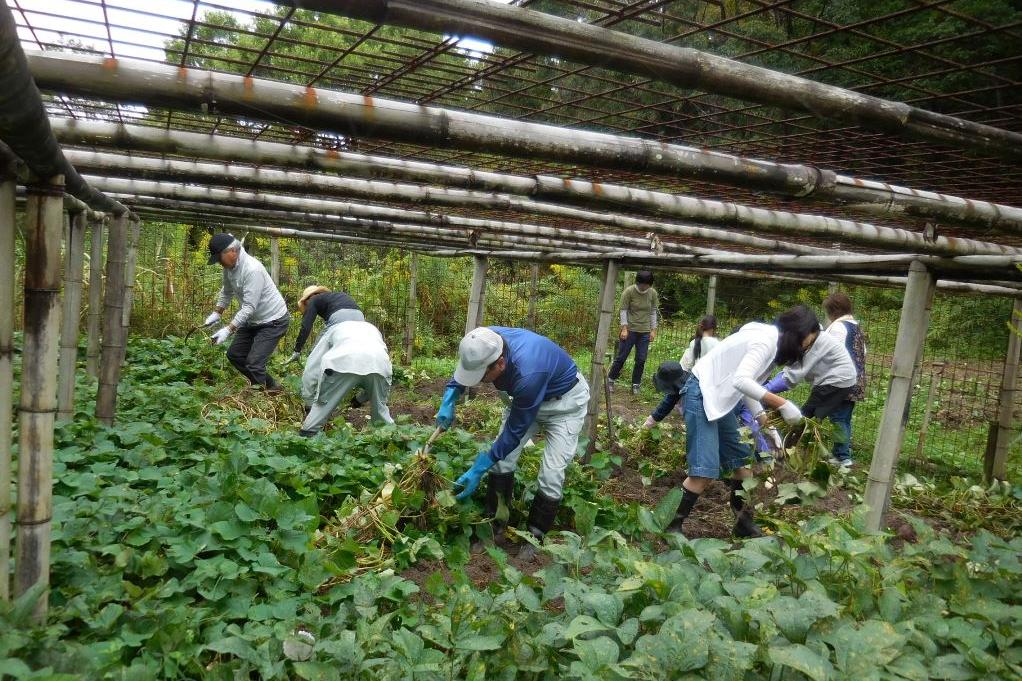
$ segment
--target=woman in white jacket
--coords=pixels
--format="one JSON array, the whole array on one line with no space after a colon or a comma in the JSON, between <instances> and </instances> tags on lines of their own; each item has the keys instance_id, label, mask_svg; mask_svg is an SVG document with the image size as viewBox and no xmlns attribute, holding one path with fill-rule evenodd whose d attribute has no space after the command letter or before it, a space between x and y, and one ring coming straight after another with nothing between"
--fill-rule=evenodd
<instances>
[{"instance_id":1,"label":"woman in white jacket","mask_svg":"<svg viewBox=\"0 0 1022 681\"><path fill-rule=\"evenodd\" d=\"M815 313L805 306L797 306L780 315L774 324L750 323L723 340L697 363L681 392L686 425L688 476L683 483L684 494L676 516L667 529L682 533L684 523L699 497L711 480L719 478L722 472L732 472L730 506L736 514L735 536L746 537L763 536L741 496L742 481L752 476L751 465L752 451L740 440L736 416L742 402L761 423L765 423L765 408L777 409L788 424L797 424L803 416L795 404L766 390L761 384L768 378L773 366L797 364L819 334L820 325Z\"/></svg>"}]
</instances>

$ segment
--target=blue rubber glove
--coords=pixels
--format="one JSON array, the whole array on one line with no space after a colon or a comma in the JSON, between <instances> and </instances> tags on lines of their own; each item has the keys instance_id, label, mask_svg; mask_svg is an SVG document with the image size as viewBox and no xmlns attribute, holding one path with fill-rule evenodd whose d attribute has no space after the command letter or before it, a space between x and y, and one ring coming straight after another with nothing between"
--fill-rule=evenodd
<instances>
[{"instance_id":1,"label":"blue rubber glove","mask_svg":"<svg viewBox=\"0 0 1022 681\"><path fill-rule=\"evenodd\" d=\"M472 467L454 482L456 486L462 486L463 490L455 497L458 501L463 501L469 498L474 492L478 486L483 476L492 466L495 463L489 451L484 451L479 453Z\"/></svg>"},{"instance_id":2,"label":"blue rubber glove","mask_svg":"<svg viewBox=\"0 0 1022 681\"><path fill-rule=\"evenodd\" d=\"M788 390L792 387L787 380L782 370L763 386L770 392L776 394L782 393Z\"/></svg>"},{"instance_id":3,"label":"blue rubber glove","mask_svg":"<svg viewBox=\"0 0 1022 681\"><path fill-rule=\"evenodd\" d=\"M455 414L455 405L457 401L463 393L463 388L457 387L448 387L445 392L439 409L436 415L436 427L446 430L452 426Z\"/></svg>"}]
</instances>

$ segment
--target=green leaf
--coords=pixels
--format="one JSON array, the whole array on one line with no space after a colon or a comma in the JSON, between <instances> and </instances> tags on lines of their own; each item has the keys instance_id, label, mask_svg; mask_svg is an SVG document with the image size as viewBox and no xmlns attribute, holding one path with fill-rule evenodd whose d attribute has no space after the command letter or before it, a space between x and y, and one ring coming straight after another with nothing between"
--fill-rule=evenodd
<instances>
[{"instance_id":1,"label":"green leaf","mask_svg":"<svg viewBox=\"0 0 1022 681\"><path fill-rule=\"evenodd\" d=\"M458 638L454 643L455 648L462 650L479 651L485 651L496 650L500 648L504 640L504 636L471 635L466 637Z\"/></svg>"},{"instance_id":2,"label":"green leaf","mask_svg":"<svg viewBox=\"0 0 1022 681\"><path fill-rule=\"evenodd\" d=\"M794 644L787 646L771 646L768 651L769 658L774 664L787 666L803 673L815 681L827 681L833 677L834 670L829 660L822 657L812 650L801 644Z\"/></svg>"},{"instance_id":3,"label":"green leaf","mask_svg":"<svg viewBox=\"0 0 1022 681\"><path fill-rule=\"evenodd\" d=\"M611 628L590 616L584 615L577 615L563 632L564 639L572 640L580 636L600 632L604 632L610 630Z\"/></svg>"},{"instance_id":4,"label":"green leaf","mask_svg":"<svg viewBox=\"0 0 1022 681\"><path fill-rule=\"evenodd\" d=\"M246 535L248 530L241 522L233 521L221 521L210 524L210 529L227 541L232 541Z\"/></svg>"},{"instance_id":5,"label":"green leaf","mask_svg":"<svg viewBox=\"0 0 1022 681\"><path fill-rule=\"evenodd\" d=\"M945 681L970 681L981 677L979 672L969 664L961 654L949 654L935 658L930 669L930 678Z\"/></svg>"},{"instance_id":6,"label":"green leaf","mask_svg":"<svg viewBox=\"0 0 1022 681\"><path fill-rule=\"evenodd\" d=\"M263 519L263 516L243 502L239 502L234 506L235 514L237 515L238 519L244 522L252 522Z\"/></svg>"},{"instance_id":7,"label":"green leaf","mask_svg":"<svg viewBox=\"0 0 1022 681\"><path fill-rule=\"evenodd\" d=\"M897 657L901 652L905 639L889 623L876 620L871 620L862 624L858 629L852 624L845 624L823 638L834 648L836 665L845 675L859 678L874 675L878 669Z\"/></svg>"},{"instance_id":8,"label":"green leaf","mask_svg":"<svg viewBox=\"0 0 1022 681\"><path fill-rule=\"evenodd\" d=\"M321 662L306 661L304 662L297 662L292 665L297 676L308 681L339 681L341 677L339 671L335 665Z\"/></svg>"},{"instance_id":9,"label":"green leaf","mask_svg":"<svg viewBox=\"0 0 1022 681\"><path fill-rule=\"evenodd\" d=\"M613 627L617 625L620 619L624 606L623 601L617 595L602 593L589 593L583 599L583 603L585 607L593 612L599 621L608 626Z\"/></svg>"},{"instance_id":10,"label":"green leaf","mask_svg":"<svg viewBox=\"0 0 1022 681\"><path fill-rule=\"evenodd\" d=\"M620 654L618 645L612 640L604 635L590 640L575 639L573 643L573 648L579 659L590 671L596 672L607 666L617 662Z\"/></svg>"},{"instance_id":11,"label":"green leaf","mask_svg":"<svg viewBox=\"0 0 1022 681\"><path fill-rule=\"evenodd\" d=\"M709 651L709 659L705 670L707 678L716 681L742 681L745 677L747 671L751 669L754 663L757 646L750 643L735 641L729 638L721 638L715 637L710 640Z\"/></svg>"}]
</instances>

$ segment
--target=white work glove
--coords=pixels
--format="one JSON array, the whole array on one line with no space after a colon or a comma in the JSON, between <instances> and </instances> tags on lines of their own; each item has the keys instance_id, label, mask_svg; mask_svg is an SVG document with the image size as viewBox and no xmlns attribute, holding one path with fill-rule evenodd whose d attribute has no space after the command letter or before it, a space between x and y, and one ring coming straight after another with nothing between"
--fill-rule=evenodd
<instances>
[{"instance_id":1,"label":"white work glove","mask_svg":"<svg viewBox=\"0 0 1022 681\"><path fill-rule=\"evenodd\" d=\"M211 343L214 345L219 345L226 341L226 339L230 336L232 332L229 327L223 327L211 336Z\"/></svg>"},{"instance_id":2,"label":"white work glove","mask_svg":"<svg viewBox=\"0 0 1022 681\"><path fill-rule=\"evenodd\" d=\"M221 319L221 313L214 311L204 320L203 326L210 326L217 322Z\"/></svg>"},{"instance_id":3,"label":"white work glove","mask_svg":"<svg viewBox=\"0 0 1022 681\"><path fill-rule=\"evenodd\" d=\"M788 425L796 425L802 420L803 416L798 407L792 401L785 401L777 410Z\"/></svg>"},{"instance_id":4,"label":"white work glove","mask_svg":"<svg viewBox=\"0 0 1022 681\"><path fill-rule=\"evenodd\" d=\"M300 356L298 352L294 352L285 360L284 364L287 365L299 360Z\"/></svg>"},{"instance_id":5,"label":"white work glove","mask_svg":"<svg viewBox=\"0 0 1022 681\"><path fill-rule=\"evenodd\" d=\"M643 429L650 429L654 427L657 423L657 422L652 416L648 416L642 425Z\"/></svg>"},{"instance_id":6,"label":"white work glove","mask_svg":"<svg viewBox=\"0 0 1022 681\"><path fill-rule=\"evenodd\" d=\"M783 441L777 429L773 427L770 427L764 430L766 436L774 451L783 454Z\"/></svg>"}]
</instances>

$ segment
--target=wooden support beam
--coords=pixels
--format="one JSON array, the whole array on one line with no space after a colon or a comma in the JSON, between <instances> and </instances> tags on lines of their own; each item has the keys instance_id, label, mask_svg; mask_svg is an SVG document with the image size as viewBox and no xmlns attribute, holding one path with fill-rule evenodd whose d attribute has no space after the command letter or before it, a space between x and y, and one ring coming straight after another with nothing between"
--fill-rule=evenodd
<instances>
[{"instance_id":1,"label":"wooden support beam","mask_svg":"<svg viewBox=\"0 0 1022 681\"><path fill-rule=\"evenodd\" d=\"M63 302L58 366L59 370L57 404L57 422L67 422L73 419L74 411L75 385L77 368L79 330L79 318L81 310L84 257L84 244L87 216L83 210L70 215L66 225Z\"/></svg>"},{"instance_id":2,"label":"wooden support beam","mask_svg":"<svg viewBox=\"0 0 1022 681\"><path fill-rule=\"evenodd\" d=\"M10 595L11 504L12 462L13 360L14 296L15 279L16 197L15 165L12 158L0 159L0 602L6 602Z\"/></svg>"},{"instance_id":3,"label":"wooden support beam","mask_svg":"<svg viewBox=\"0 0 1022 681\"><path fill-rule=\"evenodd\" d=\"M486 256L473 256L473 273L470 292L465 329L466 334L473 329L482 325L484 320L486 278L488 263Z\"/></svg>"},{"instance_id":4,"label":"wooden support beam","mask_svg":"<svg viewBox=\"0 0 1022 681\"><path fill-rule=\"evenodd\" d=\"M1018 392L1018 383L1020 352L1022 348L1022 300L1016 299L1014 303L1009 321L1009 332L1008 345L999 394L997 437L989 477L998 480L1007 480L1007 462L1009 451L1017 425L1014 420L1015 403Z\"/></svg>"},{"instance_id":5,"label":"wooden support beam","mask_svg":"<svg viewBox=\"0 0 1022 681\"><path fill-rule=\"evenodd\" d=\"M711 275L708 280L708 285L706 305L706 315L713 315L715 310L718 280L717 275Z\"/></svg>"},{"instance_id":6,"label":"wooden support beam","mask_svg":"<svg viewBox=\"0 0 1022 681\"><path fill-rule=\"evenodd\" d=\"M409 283L405 314L405 326L403 340L405 362L410 365L413 360L418 299L417 294L418 270L418 253L411 252L409 262Z\"/></svg>"},{"instance_id":7,"label":"wooden support beam","mask_svg":"<svg viewBox=\"0 0 1022 681\"><path fill-rule=\"evenodd\" d=\"M106 229L106 218L91 219L91 235L89 269L88 310L86 374L92 378L98 378L98 372L101 342L101 325L103 314L103 277L104 245Z\"/></svg>"},{"instance_id":8,"label":"wooden support beam","mask_svg":"<svg viewBox=\"0 0 1022 681\"><path fill-rule=\"evenodd\" d=\"M527 314L527 321L528 327L535 332L537 325L537 313L538 291L539 269L539 263L532 263L530 266L530 281L529 296Z\"/></svg>"},{"instance_id":9,"label":"wooden support beam","mask_svg":"<svg viewBox=\"0 0 1022 681\"><path fill-rule=\"evenodd\" d=\"M914 369L923 349L927 328L929 303L932 299L936 281L934 276L921 262L913 262L909 270L892 364L891 377L869 472L864 502L867 507L866 528L875 532L881 529L884 516L887 510L908 417L913 385Z\"/></svg>"},{"instance_id":10,"label":"wooden support beam","mask_svg":"<svg viewBox=\"0 0 1022 681\"><path fill-rule=\"evenodd\" d=\"M125 262L124 304L122 312L122 326L121 337L122 345L120 361L122 365L125 359L130 327L130 320L134 298L139 238L140 240L140 221L136 218L129 218L127 240L127 246Z\"/></svg>"},{"instance_id":11,"label":"wooden support beam","mask_svg":"<svg viewBox=\"0 0 1022 681\"><path fill-rule=\"evenodd\" d=\"M281 256L279 239L276 237L270 237L270 248L271 260L270 275L273 282L279 288L280 283L281 263Z\"/></svg>"},{"instance_id":12,"label":"wooden support beam","mask_svg":"<svg viewBox=\"0 0 1022 681\"><path fill-rule=\"evenodd\" d=\"M103 425L113 426L116 410L117 392L124 346L123 323L127 245L128 218L126 214L115 216L109 226L107 244L106 277L99 385L96 404L96 417Z\"/></svg>"},{"instance_id":13,"label":"wooden support beam","mask_svg":"<svg viewBox=\"0 0 1022 681\"><path fill-rule=\"evenodd\" d=\"M19 450L15 568L15 596L19 596L39 583L48 585L49 578L52 505L53 439L57 402L56 385L60 316L61 240L63 225L63 176L58 176L29 185L26 218L26 263L25 268L23 356L19 416ZM45 592L37 602L32 615L36 622L44 622L49 600Z\"/></svg>"},{"instance_id":14,"label":"wooden support beam","mask_svg":"<svg viewBox=\"0 0 1022 681\"><path fill-rule=\"evenodd\" d=\"M587 462L595 450L597 426L599 418L600 400L603 394L605 369L605 359L616 303L618 267L614 260L606 260L599 303L599 313L592 356L592 362L589 377L590 396L584 429L588 438L586 457Z\"/></svg>"}]
</instances>

